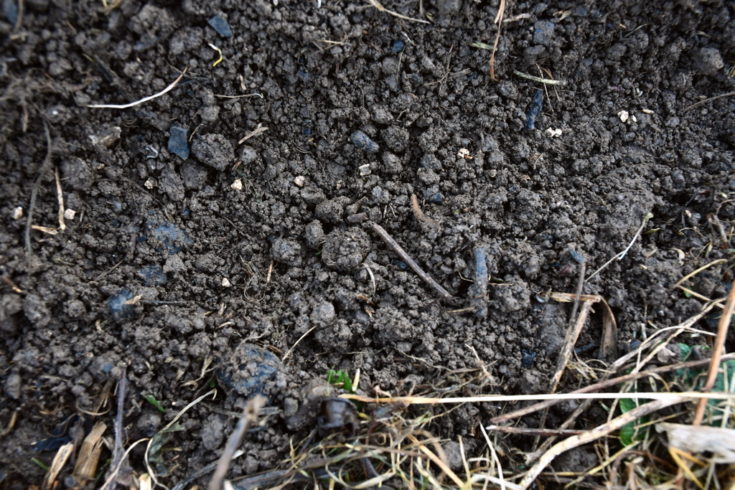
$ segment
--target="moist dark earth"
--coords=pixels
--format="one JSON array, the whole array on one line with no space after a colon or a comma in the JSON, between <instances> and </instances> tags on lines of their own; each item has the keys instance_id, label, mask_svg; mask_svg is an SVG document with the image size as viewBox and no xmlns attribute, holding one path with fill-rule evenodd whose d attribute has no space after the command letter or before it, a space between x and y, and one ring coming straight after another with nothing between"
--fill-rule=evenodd
<instances>
[{"instance_id":1,"label":"moist dark earth","mask_svg":"<svg viewBox=\"0 0 735 490\"><path fill-rule=\"evenodd\" d=\"M675 325L699 312L704 300L672 288L678 279L697 268L723 258L687 284L703 298L722 297L732 276L734 207L735 11L732 3L714 1L508 2L494 63L495 81L488 70L499 2L471 0L385 1L386 9L424 22L400 18L359 1L139 1L6 0L2 3L0 241L0 427L0 487L21 488L41 483L44 472L31 458L49 465L56 449L101 419L113 441L114 387L125 371L124 446L156 433L186 405L216 386L217 394L188 411L170 442L162 481L170 486L218 458L246 400L259 392L267 398L265 422L246 435L245 456L233 462L229 475L245 475L277 467L289 454L289 440L302 440L314 424L299 409L324 388L328 369L360 372L358 392L465 396L486 393L547 393L572 308L548 298L551 291L574 293L583 261L587 276L634 242L627 253L585 283L584 292L605 297L617 318L617 355L660 328ZM467 404L436 420L429 429L449 447L461 435L470 455L485 450L479 425L510 407L498 404ZM578 342L580 360L601 367L600 321L596 314ZM378 223L452 298L444 299L373 231ZM126 104L160 92L184 74L166 95L126 109L88 107L94 104ZM143 443L130 454L132 468L143 473ZM559 388L567 391L587 382L572 371ZM461 377L486 367L485 382L463 383ZM506 438L505 451L529 446L529 438ZM563 421L571 408L552 409L547 426ZM56 174L66 212L65 229L60 228ZM566 83L553 85L518 76L517 72ZM554 469L585 470L566 458ZM713 331L713 318L696 326Z\"/></svg>"}]
</instances>

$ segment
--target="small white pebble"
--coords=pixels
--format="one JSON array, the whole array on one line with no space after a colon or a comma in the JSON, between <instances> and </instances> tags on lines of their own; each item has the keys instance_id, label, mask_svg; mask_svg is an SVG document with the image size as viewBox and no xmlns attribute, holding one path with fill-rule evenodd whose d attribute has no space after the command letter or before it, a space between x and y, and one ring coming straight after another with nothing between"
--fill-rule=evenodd
<instances>
[{"instance_id":1,"label":"small white pebble","mask_svg":"<svg viewBox=\"0 0 735 490\"><path fill-rule=\"evenodd\" d=\"M640 110L646 114L650 114L648 115L654 114L654 111L650 109L644 108Z\"/></svg>"},{"instance_id":2,"label":"small white pebble","mask_svg":"<svg viewBox=\"0 0 735 490\"><path fill-rule=\"evenodd\" d=\"M457 157L465 159L471 159L473 158L470 153L468 149L464 148L460 148L457 154Z\"/></svg>"},{"instance_id":3,"label":"small white pebble","mask_svg":"<svg viewBox=\"0 0 735 490\"><path fill-rule=\"evenodd\" d=\"M230 185L231 189L235 190L236 191L241 191L243 187L242 180L238 178Z\"/></svg>"},{"instance_id":4,"label":"small white pebble","mask_svg":"<svg viewBox=\"0 0 735 490\"><path fill-rule=\"evenodd\" d=\"M302 187L305 185L306 179L304 176L300 175L298 176L296 176L293 181L296 186L298 187Z\"/></svg>"},{"instance_id":5,"label":"small white pebble","mask_svg":"<svg viewBox=\"0 0 735 490\"><path fill-rule=\"evenodd\" d=\"M358 168L360 176L366 176L371 174L371 171L370 164L366 164L362 165Z\"/></svg>"},{"instance_id":6,"label":"small white pebble","mask_svg":"<svg viewBox=\"0 0 735 490\"><path fill-rule=\"evenodd\" d=\"M223 278L221 283L222 287L228 288L232 286L231 282L226 278Z\"/></svg>"},{"instance_id":7,"label":"small white pebble","mask_svg":"<svg viewBox=\"0 0 735 490\"><path fill-rule=\"evenodd\" d=\"M152 189L154 188L156 184L154 179L153 178L149 178L145 181L144 186L144 187L148 189Z\"/></svg>"},{"instance_id":8,"label":"small white pebble","mask_svg":"<svg viewBox=\"0 0 735 490\"><path fill-rule=\"evenodd\" d=\"M12 215L13 219L17 220L22 218L24 214L24 209L20 206L17 207L13 209L13 213Z\"/></svg>"},{"instance_id":9,"label":"small white pebble","mask_svg":"<svg viewBox=\"0 0 735 490\"><path fill-rule=\"evenodd\" d=\"M546 134L551 137L554 138L560 137L562 134L562 129L552 128L547 128L545 131Z\"/></svg>"},{"instance_id":10,"label":"small white pebble","mask_svg":"<svg viewBox=\"0 0 735 490\"><path fill-rule=\"evenodd\" d=\"M621 122L625 123L628 121L629 117L629 112L625 110L622 110L617 113L617 114L621 121Z\"/></svg>"},{"instance_id":11,"label":"small white pebble","mask_svg":"<svg viewBox=\"0 0 735 490\"><path fill-rule=\"evenodd\" d=\"M64 218L68 220L74 220L77 212L75 210L67 208L64 212Z\"/></svg>"}]
</instances>

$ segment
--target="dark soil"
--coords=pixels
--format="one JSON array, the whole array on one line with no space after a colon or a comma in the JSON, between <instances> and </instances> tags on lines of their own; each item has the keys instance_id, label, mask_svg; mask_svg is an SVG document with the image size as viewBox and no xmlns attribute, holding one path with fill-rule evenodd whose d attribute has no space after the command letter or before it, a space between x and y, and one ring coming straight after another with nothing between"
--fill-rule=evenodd
<instances>
[{"instance_id":1,"label":"dark soil","mask_svg":"<svg viewBox=\"0 0 735 490\"><path fill-rule=\"evenodd\" d=\"M696 276L690 288L709 298L722 297L732 276L735 177L733 173L735 96L689 105L734 90L735 14L732 3L714 1L510 2L496 58L497 82L488 78L488 50L470 46L477 41L493 45L498 1L440 0L417 2L385 2L385 6L408 16L433 19L430 25L402 20L357 1L220 0L125 0L111 10L96 0L3 1L1 81L0 283L0 426L18 416L0 442L0 485L18 489L41 482L44 472L30 458L49 463L60 444L87 432L95 420L106 421L111 442L114 401L98 405L126 368L129 385L124 414L125 446L162 428L184 406L217 384L219 395L196 406L181 419L185 430L175 434L163 481L173 484L217 458L245 400L257 392L268 397L267 422L246 437L246 454L232 465L232 476L274 468L313 425L299 410L332 368L361 373L360 392L436 394L522 393L547 392L572 307L544 299L549 291L574 292L582 256L590 273L628 246L648 212L654 215L628 253L588 282L584 291L606 297L618 320L618 353L661 327L673 325L698 312L702 302L671 288L681 276L716 259L728 259ZM507 407L479 405L460 407L431 425L434 435L482 450L478 425ZM454 298L444 302L373 232L370 223L379 223ZM32 230L30 254L23 239L32 191L40 171L32 225L58 228L55 171L59 174L65 208L77 212L58 235ZM127 103L161 91L187 68L184 78L169 94L126 110L88 108L88 104ZM578 344L588 362L600 357L599 318L593 319ZM484 386L460 383L462 370L478 368L478 356L494 378ZM490 285L474 285L478 248L486 250ZM545 85L514 75L514 71L565 80L567 85ZM234 36L224 38L207 23L214 15L226 20ZM142 444L130 456L134 470L144 472ZM585 382L571 373L562 384L565 391ZM418 221L410 206L414 193L426 218ZM44 124L51 135L51 161L42 169L47 149ZM532 125L527 118L542 97L544 106ZM550 413L550 427L568 413L563 409ZM164 415L142 396L151 394L166 410ZM268 130L237 143L260 126Z\"/></svg>"}]
</instances>

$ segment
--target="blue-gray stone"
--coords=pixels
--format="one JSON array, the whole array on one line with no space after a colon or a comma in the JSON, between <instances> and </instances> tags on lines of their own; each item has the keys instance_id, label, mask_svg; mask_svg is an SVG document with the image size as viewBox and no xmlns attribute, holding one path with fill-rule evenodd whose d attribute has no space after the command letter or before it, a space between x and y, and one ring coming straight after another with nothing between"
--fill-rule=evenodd
<instances>
[{"instance_id":1,"label":"blue-gray stone","mask_svg":"<svg viewBox=\"0 0 735 490\"><path fill-rule=\"evenodd\" d=\"M379 150L379 145L367 135L367 134L360 130L354 131L351 136L351 142L359 149L364 151L368 153L377 153Z\"/></svg>"},{"instance_id":2,"label":"blue-gray stone","mask_svg":"<svg viewBox=\"0 0 735 490\"><path fill-rule=\"evenodd\" d=\"M395 54L399 54L400 53L404 50L405 46L405 42L399 39L398 40L394 40L391 45L391 52Z\"/></svg>"},{"instance_id":3,"label":"blue-gray stone","mask_svg":"<svg viewBox=\"0 0 735 490\"><path fill-rule=\"evenodd\" d=\"M256 345L245 342L238 346L230 357L222 362L220 366L215 372L218 383L229 393L238 396L248 397L265 391L266 384L274 378L282 368L280 360L271 352Z\"/></svg>"},{"instance_id":4,"label":"blue-gray stone","mask_svg":"<svg viewBox=\"0 0 735 490\"><path fill-rule=\"evenodd\" d=\"M3 15L8 22L12 24L16 23L18 19L18 6L14 0L3 0L2 9Z\"/></svg>"},{"instance_id":5,"label":"blue-gray stone","mask_svg":"<svg viewBox=\"0 0 735 490\"><path fill-rule=\"evenodd\" d=\"M533 40L534 44L547 45L551 44L554 32L555 27L555 23L550 21L537 21L534 25Z\"/></svg>"},{"instance_id":6,"label":"blue-gray stone","mask_svg":"<svg viewBox=\"0 0 735 490\"><path fill-rule=\"evenodd\" d=\"M227 21L222 16L216 15L208 20L208 24L221 36L227 38L232 37L233 33Z\"/></svg>"},{"instance_id":7,"label":"blue-gray stone","mask_svg":"<svg viewBox=\"0 0 735 490\"><path fill-rule=\"evenodd\" d=\"M176 155L185 160L189 157L190 150L187 138L188 129L177 126L172 126L169 131L168 151Z\"/></svg>"}]
</instances>

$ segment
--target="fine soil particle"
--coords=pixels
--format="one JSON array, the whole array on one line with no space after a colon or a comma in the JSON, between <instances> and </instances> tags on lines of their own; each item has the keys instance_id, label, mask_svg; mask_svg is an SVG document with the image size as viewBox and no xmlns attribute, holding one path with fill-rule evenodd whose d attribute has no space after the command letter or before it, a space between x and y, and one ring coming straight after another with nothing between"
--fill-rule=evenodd
<instances>
[{"instance_id":1,"label":"fine soil particle","mask_svg":"<svg viewBox=\"0 0 735 490\"><path fill-rule=\"evenodd\" d=\"M0 275L0 427L16 422L0 438L0 487L21 488L41 484L44 472L31 458L49 464L56 448L114 404L110 390L125 368L129 382L124 415L125 441L151 436L187 404L217 384L219 396L191 408L170 440L179 463L160 461L169 486L215 460L237 420L237 410L254 392L267 396L266 421L246 437L246 456L232 464L231 475L273 468L288 455L290 438L307 434L314 418L301 413L330 368L361 373L360 392L432 393L444 373L488 367L497 393L547 392L571 308L548 300L547 291L574 292L580 265L569 258L571 249L585 258L588 274L628 247L648 212L654 215L628 252L586 283L584 292L604 296L617 316L619 352L660 327L675 324L697 312L700 303L671 288L686 273L718 259L732 259L735 179L734 96L704 99L734 91L735 13L725 2L557 2L511 2L503 29L495 59L496 81L488 77L488 51L472 44L493 45L498 1L424 0L422 15L416 2L382 2L405 16L431 18L429 25L403 20L358 1L257 0L77 2L3 1L0 118ZM461 436L466 447L481 452L484 442L476 427L501 407L463 406L434 421L430 430L447 442ZM377 222L454 298L446 304L369 228ZM722 297L732 276L731 262L721 261L696 277L690 288L709 298ZM30 230L30 254L24 240L27 216L48 231L58 227L57 171L68 216L58 233ZM89 108L89 104L130 102L161 92L187 68L182 81L165 95L126 110ZM474 288L476 248L486 251L488 287ZM594 461L577 452L555 466L556 471L581 471ZM600 345L597 317L583 332L578 345ZM410 208L415 194L424 214L440 226L422 226ZM43 125L51 132L50 164L35 184L47 151ZM453 396L478 394L475 385L459 382ZM565 81L564 85L544 85L515 73ZM461 467L457 447L446 444L450 466ZM143 471L142 446L131 454L132 468ZM551 426L568 412L552 409L546 425ZM583 382L570 375L560 389L571 389ZM157 399L164 414L144 400ZM579 355L594 360L596 348ZM102 418L111 426L113 410Z\"/></svg>"}]
</instances>

